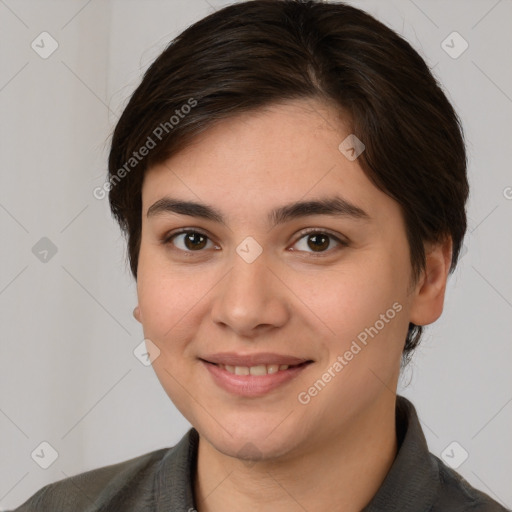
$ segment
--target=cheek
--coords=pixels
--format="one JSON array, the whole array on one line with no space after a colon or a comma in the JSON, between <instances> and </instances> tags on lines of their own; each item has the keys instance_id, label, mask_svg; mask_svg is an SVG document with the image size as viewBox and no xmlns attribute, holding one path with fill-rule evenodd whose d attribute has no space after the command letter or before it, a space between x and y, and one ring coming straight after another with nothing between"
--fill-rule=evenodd
<instances>
[{"instance_id":1,"label":"cheek","mask_svg":"<svg viewBox=\"0 0 512 512\"><path fill-rule=\"evenodd\" d=\"M373 323L397 301L401 303L405 300L407 287L402 272L397 272L392 263L377 259L372 262L369 258L356 265L349 265L314 281L318 291L311 295L311 300L315 310L321 312L321 315L337 334L349 333L367 326L368 322Z\"/></svg>"},{"instance_id":2,"label":"cheek","mask_svg":"<svg viewBox=\"0 0 512 512\"><path fill-rule=\"evenodd\" d=\"M186 390L190 388L190 363L195 363L190 342L195 332L194 325L198 326L198 316L205 314L201 300L208 289L207 279L203 279L204 273L199 280L196 272L177 271L158 250L142 246L139 257L137 285L138 300L141 311L144 336L158 347L158 355L152 364L155 373L163 388L179 410L188 418L189 398Z\"/></svg>"},{"instance_id":3,"label":"cheek","mask_svg":"<svg viewBox=\"0 0 512 512\"><path fill-rule=\"evenodd\" d=\"M364 255L359 255L358 258L310 283L316 291L311 296L308 304L329 329L330 333L326 339L331 361L351 349L358 354L353 357L365 366L374 365L378 368L386 367L394 369L402 351L408 324L407 315L407 296L408 274L403 270L409 268L407 259L402 258L401 254L384 251L380 253L369 251Z\"/></svg>"},{"instance_id":4,"label":"cheek","mask_svg":"<svg viewBox=\"0 0 512 512\"><path fill-rule=\"evenodd\" d=\"M144 333L145 338L149 338L158 346L162 353L178 350L177 344L182 337L183 324L194 314L194 306L200 298L200 285L197 279L193 280L171 269L172 268L162 255L160 251L142 244L139 259L137 283L137 293Z\"/></svg>"},{"instance_id":5,"label":"cheek","mask_svg":"<svg viewBox=\"0 0 512 512\"><path fill-rule=\"evenodd\" d=\"M178 267L170 262L165 253L161 248L142 243L139 258L137 285L137 293L144 327L161 335L166 332L182 319L190 314L194 315L194 309L208 289L208 281L200 270L182 265Z\"/></svg>"}]
</instances>

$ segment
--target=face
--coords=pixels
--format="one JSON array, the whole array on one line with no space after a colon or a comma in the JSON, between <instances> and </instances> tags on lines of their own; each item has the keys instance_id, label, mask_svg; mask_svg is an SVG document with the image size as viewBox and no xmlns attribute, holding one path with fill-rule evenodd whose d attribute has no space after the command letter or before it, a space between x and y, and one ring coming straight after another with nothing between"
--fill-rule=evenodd
<instances>
[{"instance_id":1,"label":"face","mask_svg":"<svg viewBox=\"0 0 512 512\"><path fill-rule=\"evenodd\" d=\"M210 444L225 455L238 456L249 446L262 458L285 457L317 446L335 433L346 431L359 416L396 388L400 359L415 298L410 286L411 266L403 218L398 204L378 189L367 179L356 160L350 161L337 147L351 133L332 109L311 99L285 103L223 121L200 135L193 145L147 172L143 185L142 233L138 269L139 316L150 353L157 357L152 364L164 389L180 411Z\"/></svg>"}]
</instances>

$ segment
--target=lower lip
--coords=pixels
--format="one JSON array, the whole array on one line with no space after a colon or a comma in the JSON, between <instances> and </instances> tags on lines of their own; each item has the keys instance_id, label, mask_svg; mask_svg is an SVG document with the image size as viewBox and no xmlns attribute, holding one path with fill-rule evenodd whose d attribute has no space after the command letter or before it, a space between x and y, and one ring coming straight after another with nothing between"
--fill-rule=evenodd
<instances>
[{"instance_id":1,"label":"lower lip","mask_svg":"<svg viewBox=\"0 0 512 512\"><path fill-rule=\"evenodd\" d=\"M286 370L281 370L276 373L258 376L246 375L236 375L214 364L203 361L203 363L213 377L214 380L220 387L229 392L240 396L249 397L256 397L264 395L293 379L309 366L308 364L292 367Z\"/></svg>"}]
</instances>

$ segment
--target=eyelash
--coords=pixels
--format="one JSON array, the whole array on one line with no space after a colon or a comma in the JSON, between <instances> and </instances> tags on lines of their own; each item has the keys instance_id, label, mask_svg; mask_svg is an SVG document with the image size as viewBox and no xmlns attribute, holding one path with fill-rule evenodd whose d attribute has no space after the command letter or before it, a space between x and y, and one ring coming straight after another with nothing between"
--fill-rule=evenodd
<instances>
[{"instance_id":1,"label":"eyelash","mask_svg":"<svg viewBox=\"0 0 512 512\"><path fill-rule=\"evenodd\" d=\"M338 249L339 249L349 246L348 242L335 235L328 230L316 228L309 228L302 230L298 233L298 237L292 245L296 245L300 240L308 235L315 234L322 234L327 236L338 244ZM173 243L171 242L178 236L182 234L188 234L193 233L201 235L205 237L210 241L212 241L206 233L198 229L184 228L178 231L168 234L163 237L162 242L165 246ZM315 252L305 251L314 257L324 257L329 256L334 249L330 248L325 251ZM195 253L205 252L201 249L196 251L179 249L175 249L187 255L187 257L191 256Z\"/></svg>"}]
</instances>

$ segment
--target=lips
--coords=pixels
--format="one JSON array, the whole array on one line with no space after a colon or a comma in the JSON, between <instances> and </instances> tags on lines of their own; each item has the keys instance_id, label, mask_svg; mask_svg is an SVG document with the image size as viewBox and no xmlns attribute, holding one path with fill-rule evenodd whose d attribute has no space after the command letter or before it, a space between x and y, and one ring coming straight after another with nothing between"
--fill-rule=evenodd
<instances>
[{"instance_id":1,"label":"lips","mask_svg":"<svg viewBox=\"0 0 512 512\"><path fill-rule=\"evenodd\" d=\"M294 379L307 368L312 361L308 361L295 365L290 366L286 365L259 365L247 367L225 365L218 363L209 362L202 360L203 365L211 376L214 383L228 393L248 398L253 398L260 397L277 389ZM271 373L271 372L277 368L277 372Z\"/></svg>"},{"instance_id":2,"label":"lips","mask_svg":"<svg viewBox=\"0 0 512 512\"><path fill-rule=\"evenodd\" d=\"M259 397L274 390L292 380L303 371L313 360L285 355L270 353L264 353L243 355L234 353L217 353L200 358L216 384L230 393L246 397Z\"/></svg>"}]
</instances>

